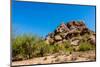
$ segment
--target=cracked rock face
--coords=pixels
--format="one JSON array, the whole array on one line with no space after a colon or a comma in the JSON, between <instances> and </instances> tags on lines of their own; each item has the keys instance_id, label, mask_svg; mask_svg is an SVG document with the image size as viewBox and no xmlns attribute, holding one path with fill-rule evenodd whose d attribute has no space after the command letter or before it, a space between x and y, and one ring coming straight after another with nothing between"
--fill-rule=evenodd
<instances>
[{"instance_id":1,"label":"cracked rock face","mask_svg":"<svg viewBox=\"0 0 100 67\"><path fill-rule=\"evenodd\" d=\"M70 21L72 22L64 23L61 24L54 30L55 31L47 35L46 40L49 44L55 43L59 42L57 43L61 42L60 43L67 40L68 42L69 40L70 44L75 45L79 45L80 40L81 41L84 35L88 35L89 37L85 40L88 40L90 43L95 44L95 35L94 34L96 33L88 29L86 25L85 25L83 21ZM77 36L78 39L73 40L71 39L76 38ZM82 38L80 39L78 38Z\"/></svg>"}]
</instances>

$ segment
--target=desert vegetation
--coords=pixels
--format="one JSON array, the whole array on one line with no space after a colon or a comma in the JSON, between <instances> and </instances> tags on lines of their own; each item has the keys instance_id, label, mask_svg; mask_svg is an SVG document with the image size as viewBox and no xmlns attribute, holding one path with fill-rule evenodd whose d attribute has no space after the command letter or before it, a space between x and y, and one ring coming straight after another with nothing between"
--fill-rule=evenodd
<instances>
[{"instance_id":1,"label":"desert vegetation","mask_svg":"<svg viewBox=\"0 0 100 67\"><path fill-rule=\"evenodd\" d=\"M21 35L19 36L14 37L16 38L11 38L13 39L12 42L12 59L13 61L18 60L22 60L29 59L35 57L41 57L52 54L58 52L63 51L63 52L68 50L69 51L70 51L70 47L69 49L70 45L66 43L65 43L62 45L54 44L50 44L50 45L45 42L46 41L41 38L37 37L33 35Z\"/></svg>"},{"instance_id":2,"label":"desert vegetation","mask_svg":"<svg viewBox=\"0 0 100 67\"><path fill-rule=\"evenodd\" d=\"M74 51L75 51L74 47L68 42L67 41L62 43L63 44L47 44L43 38L38 37L34 35L18 35L20 36L16 36L15 38L12 38L12 60L14 61L23 60L30 59L36 57L41 57L50 55L56 53L67 53L65 52L70 53ZM91 43L85 42L81 42L77 51L83 51L94 50L95 48L95 46L90 44Z\"/></svg>"},{"instance_id":3,"label":"desert vegetation","mask_svg":"<svg viewBox=\"0 0 100 67\"><path fill-rule=\"evenodd\" d=\"M58 28L54 30L54 32L48 34L47 37L43 38L35 35L24 34L15 36L12 36L12 45L11 43L12 49L12 61L14 62L18 61L17 65L18 64L20 64L19 61L22 61L22 65L24 64L24 60L34 59L30 61L27 61L28 64L41 64L52 63L69 62L86 61L91 61L96 59L95 53L96 47L95 34L96 36L95 32L92 31L88 29L82 21L79 22L73 21L71 22L70 22L66 24L62 23ZM28 63L29 62L31 63Z\"/></svg>"}]
</instances>

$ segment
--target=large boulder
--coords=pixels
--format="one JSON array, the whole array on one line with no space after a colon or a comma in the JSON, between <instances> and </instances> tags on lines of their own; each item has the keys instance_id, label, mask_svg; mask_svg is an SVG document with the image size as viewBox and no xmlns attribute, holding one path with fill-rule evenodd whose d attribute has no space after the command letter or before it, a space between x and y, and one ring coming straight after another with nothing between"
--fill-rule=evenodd
<instances>
[{"instance_id":1,"label":"large boulder","mask_svg":"<svg viewBox=\"0 0 100 67\"><path fill-rule=\"evenodd\" d=\"M80 39L73 38L71 41L71 45L75 46L79 45Z\"/></svg>"},{"instance_id":2,"label":"large boulder","mask_svg":"<svg viewBox=\"0 0 100 67\"><path fill-rule=\"evenodd\" d=\"M92 45L95 45L96 43L95 35L94 37L93 35L91 36L90 37L88 40Z\"/></svg>"},{"instance_id":3,"label":"large boulder","mask_svg":"<svg viewBox=\"0 0 100 67\"><path fill-rule=\"evenodd\" d=\"M57 35L53 38L57 41L63 40L61 39L63 38L59 35Z\"/></svg>"},{"instance_id":4,"label":"large boulder","mask_svg":"<svg viewBox=\"0 0 100 67\"><path fill-rule=\"evenodd\" d=\"M54 43L54 39L49 36L48 36L45 41L47 44L53 44Z\"/></svg>"}]
</instances>

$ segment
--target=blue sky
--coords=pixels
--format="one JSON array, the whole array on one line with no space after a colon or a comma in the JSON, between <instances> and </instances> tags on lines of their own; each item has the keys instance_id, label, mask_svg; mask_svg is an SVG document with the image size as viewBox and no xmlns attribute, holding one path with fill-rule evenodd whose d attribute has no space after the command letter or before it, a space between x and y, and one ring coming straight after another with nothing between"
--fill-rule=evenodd
<instances>
[{"instance_id":1,"label":"blue sky","mask_svg":"<svg viewBox=\"0 0 100 67\"><path fill-rule=\"evenodd\" d=\"M94 32L95 30L95 6L85 6L75 5L71 5L51 4L44 3L30 2L17 2L14 0L13 0L12 5L12 32L14 35L27 34L29 33L38 35L43 37L49 33L49 32L53 32L56 28L59 25L63 22L67 23L68 21L77 20L83 20L89 29L93 30Z\"/></svg>"}]
</instances>

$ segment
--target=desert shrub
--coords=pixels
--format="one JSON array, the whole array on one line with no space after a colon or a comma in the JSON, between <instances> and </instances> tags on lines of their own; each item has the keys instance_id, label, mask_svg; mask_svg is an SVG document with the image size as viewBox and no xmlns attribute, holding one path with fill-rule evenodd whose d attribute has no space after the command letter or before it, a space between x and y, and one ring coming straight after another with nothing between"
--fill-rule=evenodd
<instances>
[{"instance_id":1,"label":"desert shrub","mask_svg":"<svg viewBox=\"0 0 100 67\"><path fill-rule=\"evenodd\" d=\"M33 46L37 41L38 43L39 38L35 36L29 35L21 35L19 36L15 36L17 37L13 38L12 43L12 57L15 58L17 57L18 58L21 56L22 59L27 59L32 58Z\"/></svg>"},{"instance_id":2,"label":"desert shrub","mask_svg":"<svg viewBox=\"0 0 100 67\"><path fill-rule=\"evenodd\" d=\"M55 53L64 51L65 47L63 45L59 44L55 44L51 47L53 47L53 52L51 53Z\"/></svg>"},{"instance_id":3,"label":"desert shrub","mask_svg":"<svg viewBox=\"0 0 100 67\"><path fill-rule=\"evenodd\" d=\"M61 43L63 44L54 44L54 48L53 52L55 53L58 52L62 52L71 51L70 48L71 50L70 46L71 47L70 43L66 41L66 42Z\"/></svg>"},{"instance_id":4,"label":"desert shrub","mask_svg":"<svg viewBox=\"0 0 100 67\"><path fill-rule=\"evenodd\" d=\"M11 38L13 39L12 42L12 57L15 59L23 59L21 60L28 59L34 57L40 57L52 54L53 52L54 54L54 47L55 46L46 44L45 40L42 39L42 38L34 36L35 35L18 35L20 36L16 36L15 38Z\"/></svg>"},{"instance_id":5,"label":"desert shrub","mask_svg":"<svg viewBox=\"0 0 100 67\"><path fill-rule=\"evenodd\" d=\"M89 43L85 42L84 43L80 43L79 47L79 51L86 51L91 50L95 47L91 47L93 46Z\"/></svg>"},{"instance_id":6,"label":"desert shrub","mask_svg":"<svg viewBox=\"0 0 100 67\"><path fill-rule=\"evenodd\" d=\"M63 43L64 49L65 47L64 51L67 52L72 52L73 51L73 47L71 45L69 41L67 41Z\"/></svg>"},{"instance_id":7,"label":"desert shrub","mask_svg":"<svg viewBox=\"0 0 100 67\"><path fill-rule=\"evenodd\" d=\"M73 47L70 47L66 49L66 52L72 53L73 51Z\"/></svg>"},{"instance_id":8,"label":"desert shrub","mask_svg":"<svg viewBox=\"0 0 100 67\"><path fill-rule=\"evenodd\" d=\"M70 52L70 53L74 51L72 46L71 46L69 41L66 41L61 44L54 44L50 45L52 44L47 44L44 39L41 38L33 35L20 35L18 36L17 36L13 38L12 39L12 57L15 59L20 60L29 59L33 57L41 57L53 54L54 53L58 53L56 52L61 53L63 53ZM90 43L85 42L81 42L79 46L79 51L85 51L95 49L95 46L90 44Z\"/></svg>"},{"instance_id":9,"label":"desert shrub","mask_svg":"<svg viewBox=\"0 0 100 67\"><path fill-rule=\"evenodd\" d=\"M54 44L53 46L54 48L53 53L59 52L60 50L60 46L58 44Z\"/></svg>"},{"instance_id":10,"label":"desert shrub","mask_svg":"<svg viewBox=\"0 0 100 67\"><path fill-rule=\"evenodd\" d=\"M67 42L63 42L63 46L66 48L72 47L71 46L71 45L69 41L65 41Z\"/></svg>"},{"instance_id":11,"label":"desert shrub","mask_svg":"<svg viewBox=\"0 0 100 67\"><path fill-rule=\"evenodd\" d=\"M52 53L52 49L50 45L46 44L44 40L41 40L33 46L34 48L33 52L35 57L44 56L50 53Z\"/></svg>"}]
</instances>

